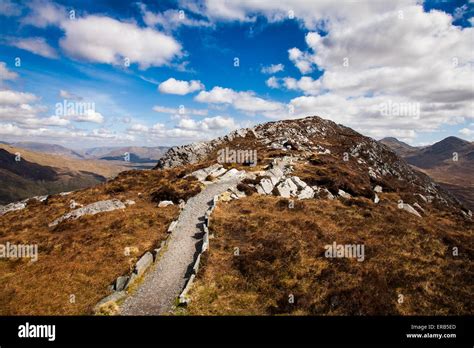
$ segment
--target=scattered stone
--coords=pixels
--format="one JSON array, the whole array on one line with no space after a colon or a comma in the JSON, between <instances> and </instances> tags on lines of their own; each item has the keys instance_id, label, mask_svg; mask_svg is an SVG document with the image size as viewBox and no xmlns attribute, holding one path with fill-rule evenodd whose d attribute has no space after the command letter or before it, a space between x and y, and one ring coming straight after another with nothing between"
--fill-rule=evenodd
<instances>
[{"instance_id":1,"label":"scattered stone","mask_svg":"<svg viewBox=\"0 0 474 348\"><path fill-rule=\"evenodd\" d=\"M424 195L417 193L414 195L417 196L421 198L425 203L429 203L428 202L427 196L426 198Z\"/></svg>"},{"instance_id":2,"label":"scattered stone","mask_svg":"<svg viewBox=\"0 0 474 348\"><path fill-rule=\"evenodd\" d=\"M346 199L350 199L352 196L348 193L347 193L341 189L338 190L338 195Z\"/></svg>"},{"instance_id":3,"label":"scattered stone","mask_svg":"<svg viewBox=\"0 0 474 348\"><path fill-rule=\"evenodd\" d=\"M245 171L240 171L235 168L232 168L224 174L219 178L221 181L230 180L236 178L245 174Z\"/></svg>"},{"instance_id":4,"label":"scattered stone","mask_svg":"<svg viewBox=\"0 0 474 348\"><path fill-rule=\"evenodd\" d=\"M170 205L174 205L175 204L171 201L165 200L166 201L161 201L158 205L158 207L166 207Z\"/></svg>"},{"instance_id":5,"label":"scattered stone","mask_svg":"<svg viewBox=\"0 0 474 348\"><path fill-rule=\"evenodd\" d=\"M111 199L113 200L108 200L96 202L70 212L53 221L49 226L52 227L57 225L61 222L65 220L71 219L75 220L85 215L94 215L103 212L107 212L112 211L118 209L124 209L127 207L121 201L116 199Z\"/></svg>"},{"instance_id":6,"label":"scattered stone","mask_svg":"<svg viewBox=\"0 0 474 348\"><path fill-rule=\"evenodd\" d=\"M377 194L375 194L374 201L375 204L378 204L380 200Z\"/></svg>"},{"instance_id":7,"label":"scattered stone","mask_svg":"<svg viewBox=\"0 0 474 348\"><path fill-rule=\"evenodd\" d=\"M126 199L125 204L129 206L132 205L136 204L136 202L132 200L127 200Z\"/></svg>"},{"instance_id":8,"label":"scattered stone","mask_svg":"<svg viewBox=\"0 0 474 348\"><path fill-rule=\"evenodd\" d=\"M1 216L8 212L20 210L26 208L27 204L27 202L25 201L20 201L22 202L11 203L4 206L0 206L0 216Z\"/></svg>"},{"instance_id":9,"label":"scattered stone","mask_svg":"<svg viewBox=\"0 0 474 348\"><path fill-rule=\"evenodd\" d=\"M425 211L416 201L413 205L414 208L416 208L422 212L425 213Z\"/></svg>"},{"instance_id":10,"label":"scattered stone","mask_svg":"<svg viewBox=\"0 0 474 348\"><path fill-rule=\"evenodd\" d=\"M146 252L138 261L135 266L135 268L134 272L140 277L153 262L153 256L151 252Z\"/></svg>"},{"instance_id":11,"label":"scattered stone","mask_svg":"<svg viewBox=\"0 0 474 348\"><path fill-rule=\"evenodd\" d=\"M380 185L377 185L376 187L375 185L374 192L381 193L383 189L382 188Z\"/></svg>"},{"instance_id":12,"label":"scattered stone","mask_svg":"<svg viewBox=\"0 0 474 348\"><path fill-rule=\"evenodd\" d=\"M419 217L421 217L421 216L411 205L406 203L402 203L402 207L401 208L406 211L410 213Z\"/></svg>"}]
</instances>

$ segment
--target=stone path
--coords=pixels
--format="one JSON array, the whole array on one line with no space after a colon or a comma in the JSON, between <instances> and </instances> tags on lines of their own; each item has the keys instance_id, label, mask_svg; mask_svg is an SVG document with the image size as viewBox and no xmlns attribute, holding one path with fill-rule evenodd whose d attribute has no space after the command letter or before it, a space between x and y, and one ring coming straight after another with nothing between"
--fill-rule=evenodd
<instances>
[{"instance_id":1,"label":"stone path","mask_svg":"<svg viewBox=\"0 0 474 348\"><path fill-rule=\"evenodd\" d=\"M179 217L177 225L172 234L166 249L157 264L147 272L143 281L135 292L130 295L121 306L121 315L159 315L168 314L172 311L177 299L192 271L192 264L198 254L198 248L202 242L204 217L205 213L210 207L214 196L225 191L239 182L239 178L233 177L228 180L210 184L197 195L189 199Z\"/></svg>"}]
</instances>

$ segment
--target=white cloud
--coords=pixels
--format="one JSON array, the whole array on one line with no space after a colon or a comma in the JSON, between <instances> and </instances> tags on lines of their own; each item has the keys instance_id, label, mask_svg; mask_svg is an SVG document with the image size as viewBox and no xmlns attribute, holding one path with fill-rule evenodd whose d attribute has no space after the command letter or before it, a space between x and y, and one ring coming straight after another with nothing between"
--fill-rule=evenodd
<instances>
[{"instance_id":1,"label":"white cloud","mask_svg":"<svg viewBox=\"0 0 474 348\"><path fill-rule=\"evenodd\" d=\"M266 80L266 85L271 88L273 88L275 89L280 87L280 85L277 78L274 76L273 76Z\"/></svg>"},{"instance_id":2,"label":"white cloud","mask_svg":"<svg viewBox=\"0 0 474 348\"><path fill-rule=\"evenodd\" d=\"M474 136L474 129L465 128L461 128L463 129L459 130L459 133L465 136L470 137Z\"/></svg>"},{"instance_id":3,"label":"white cloud","mask_svg":"<svg viewBox=\"0 0 474 348\"><path fill-rule=\"evenodd\" d=\"M198 109L188 108L183 105L181 105L177 108L165 107L166 106L155 105L152 109L156 112L174 115L182 115L180 116L188 115L205 116L209 113L207 109Z\"/></svg>"},{"instance_id":4,"label":"white cloud","mask_svg":"<svg viewBox=\"0 0 474 348\"><path fill-rule=\"evenodd\" d=\"M0 62L0 81L5 80L13 80L17 78L19 76L14 72L10 71L7 67L5 62Z\"/></svg>"},{"instance_id":5,"label":"white cloud","mask_svg":"<svg viewBox=\"0 0 474 348\"><path fill-rule=\"evenodd\" d=\"M70 100L75 100L79 101L83 99L82 97L78 95L65 90L60 90L59 92L59 96L62 98Z\"/></svg>"},{"instance_id":6,"label":"white cloud","mask_svg":"<svg viewBox=\"0 0 474 348\"><path fill-rule=\"evenodd\" d=\"M197 121L189 118L184 118L179 121L178 126L180 128L192 130L208 130L235 129L237 126L233 118L229 117L220 116L211 117L205 118L201 121Z\"/></svg>"},{"instance_id":7,"label":"white cloud","mask_svg":"<svg viewBox=\"0 0 474 348\"><path fill-rule=\"evenodd\" d=\"M70 119L77 122L86 122L97 123L99 124L104 122L104 118L101 113L94 111L96 110L88 109L90 110L85 110L85 112L78 114L69 114L67 115L68 119Z\"/></svg>"},{"instance_id":8,"label":"white cloud","mask_svg":"<svg viewBox=\"0 0 474 348\"><path fill-rule=\"evenodd\" d=\"M2 0L0 3L0 15L6 16L8 17L13 16L17 16L21 14L21 7L17 4L13 2L10 0Z\"/></svg>"},{"instance_id":9,"label":"white cloud","mask_svg":"<svg viewBox=\"0 0 474 348\"><path fill-rule=\"evenodd\" d=\"M143 16L143 20L147 25L152 27L157 26L162 28L167 31L173 30L181 26L200 27L208 27L213 25L207 21L190 18L188 14L184 10L170 9L164 11L160 13L155 13L148 11L146 5L142 3L137 3Z\"/></svg>"},{"instance_id":10,"label":"white cloud","mask_svg":"<svg viewBox=\"0 0 474 348\"><path fill-rule=\"evenodd\" d=\"M218 86L216 86L209 91L201 91L195 98L196 101L204 103L229 104L238 110L253 114L259 112L263 113L276 111L280 110L284 107L282 103L264 99L256 96L254 92L250 91L240 92L235 91L229 88L225 88Z\"/></svg>"},{"instance_id":11,"label":"white cloud","mask_svg":"<svg viewBox=\"0 0 474 348\"><path fill-rule=\"evenodd\" d=\"M60 45L66 53L73 57L90 61L118 65L124 65L128 58L130 64L137 63L142 70L151 67L158 67L168 64L176 57L181 56L181 45L172 37L150 28L142 28L133 23L126 23L107 17L93 15L72 20L68 20L61 23L66 35L60 41Z\"/></svg>"},{"instance_id":12,"label":"white cloud","mask_svg":"<svg viewBox=\"0 0 474 348\"><path fill-rule=\"evenodd\" d=\"M200 90L204 89L204 85L200 81L196 80L187 81L177 80L173 78L169 78L169 79L163 82L158 86L158 90L162 93L171 94L181 95L185 95Z\"/></svg>"},{"instance_id":13,"label":"white cloud","mask_svg":"<svg viewBox=\"0 0 474 348\"><path fill-rule=\"evenodd\" d=\"M308 76L302 76L299 80L289 77L283 78L283 83L286 88L290 90L296 90L301 91L305 94L314 95L321 93L321 80L315 80Z\"/></svg>"},{"instance_id":14,"label":"white cloud","mask_svg":"<svg viewBox=\"0 0 474 348\"><path fill-rule=\"evenodd\" d=\"M38 97L33 94L29 93L21 92L10 90L0 90L0 105L6 105L25 104L37 101Z\"/></svg>"},{"instance_id":15,"label":"white cloud","mask_svg":"<svg viewBox=\"0 0 474 348\"><path fill-rule=\"evenodd\" d=\"M311 62L311 58L309 54L303 52L297 48L292 48L288 50L289 58L289 60L293 62L295 66L299 69L302 74L307 74L313 71L313 63Z\"/></svg>"},{"instance_id":16,"label":"white cloud","mask_svg":"<svg viewBox=\"0 0 474 348\"><path fill-rule=\"evenodd\" d=\"M59 25L60 23L68 18L66 10L63 6L59 5L47 0L35 0L28 3L28 7L30 8L30 12L27 16L22 19L22 23L35 26L40 28L44 28L48 26L55 25Z\"/></svg>"},{"instance_id":17,"label":"white cloud","mask_svg":"<svg viewBox=\"0 0 474 348\"><path fill-rule=\"evenodd\" d=\"M56 50L48 44L44 38L40 37L34 37L32 38L15 38L8 40L8 44L15 47L25 50L44 57L49 58L58 58Z\"/></svg>"},{"instance_id":18,"label":"white cloud","mask_svg":"<svg viewBox=\"0 0 474 348\"><path fill-rule=\"evenodd\" d=\"M276 73L284 70L284 65L280 63L281 64L273 64L269 66L266 66L261 69L261 72L265 74L274 74Z\"/></svg>"}]
</instances>

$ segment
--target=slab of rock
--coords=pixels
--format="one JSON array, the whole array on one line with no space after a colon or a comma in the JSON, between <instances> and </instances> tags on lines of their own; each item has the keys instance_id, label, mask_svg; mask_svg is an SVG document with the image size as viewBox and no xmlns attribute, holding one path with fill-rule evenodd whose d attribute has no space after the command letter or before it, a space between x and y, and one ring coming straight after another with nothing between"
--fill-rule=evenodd
<instances>
[{"instance_id":1,"label":"slab of rock","mask_svg":"<svg viewBox=\"0 0 474 348\"><path fill-rule=\"evenodd\" d=\"M129 279L129 277L127 276L120 276L116 279L114 289L116 291L121 291L125 289L125 285L126 286Z\"/></svg>"},{"instance_id":2,"label":"slab of rock","mask_svg":"<svg viewBox=\"0 0 474 348\"><path fill-rule=\"evenodd\" d=\"M292 180L288 178L279 184L278 184L277 188L279 195L285 198L296 195L297 191L297 187Z\"/></svg>"},{"instance_id":3,"label":"slab of rock","mask_svg":"<svg viewBox=\"0 0 474 348\"><path fill-rule=\"evenodd\" d=\"M310 199L314 197L315 193L313 189L309 186L306 186L298 195L298 199Z\"/></svg>"},{"instance_id":4,"label":"slab of rock","mask_svg":"<svg viewBox=\"0 0 474 348\"><path fill-rule=\"evenodd\" d=\"M153 256L151 252L146 252L138 261L135 266L135 268L134 272L139 276L143 274L146 270L153 262Z\"/></svg>"},{"instance_id":5,"label":"slab of rock","mask_svg":"<svg viewBox=\"0 0 474 348\"><path fill-rule=\"evenodd\" d=\"M416 201L413 205L413 207L424 213L425 213L425 211Z\"/></svg>"},{"instance_id":6,"label":"slab of rock","mask_svg":"<svg viewBox=\"0 0 474 348\"><path fill-rule=\"evenodd\" d=\"M222 181L226 180L230 180L236 178L245 174L245 172L244 171L240 171L235 168L233 168L231 169L221 176L220 177L219 179Z\"/></svg>"},{"instance_id":7,"label":"slab of rock","mask_svg":"<svg viewBox=\"0 0 474 348\"><path fill-rule=\"evenodd\" d=\"M259 185L262 189L265 195L266 194L271 194L274 187L274 185L270 179L265 178L261 180ZM258 191L258 186L257 189Z\"/></svg>"},{"instance_id":8,"label":"slab of rock","mask_svg":"<svg viewBox=\"0 0 474 348\"><path fill-rule=\"evenodd\" d=\"M375 194L374 201L375 204L378 204L380 200L377 194Z\"/></svg>"},{"instance_id":9,"label":"slab of rock","mask_svg":"<svg viewBox=\"0 0 474 348\"><path fill-rule=\"evenodd\" d=\"M101 310L107 306L107 305L116 303L126 297L126 292L124 291L117 291L108 296L104 298L100 301L94 306L93 310L95 314L99 314L103 311Z\"/></svg>"},{"instance_id":10,"label":"slab of rock","mask_svg":"<svg viewBox=\"0 0 474 348\"><path fill-rule=\"evenodd\" d=\"M402 203L401 206L402 209L410 213L419 217L421 217L421 216L411 205L406 203Z\"/></svg>"},{"instance_id":11,"label":"slab of rock","mask_svg":"<svg viewBox=\"0 0 474 348\"><path fill-rule=\"evenodd\" d=\"M165 200L163 201L161 201L158 205L158 207L164 207L175 204L171 201Z\"/></svg>"},{"instance_id":12,"label":"slab of rock","mask_svg":"<svg viewBox=\"0 0 474 348\"><path fill-rule=\"evenodd\" d=\"M99 201L86 206L72 211L68 213L53 221L49 226L52 227L57 225L61 222L65 220L71 219L75 220L85 215L94 215L103 212L107 212L112 211L118 209L124 209L126 208L125 204L120 201L121 200L114 199L110 200Z\"/></svg>"},{"instance_id":13,"label":"slab of rock","mask_svg":"<svg viewBox=\"0 0 474 348\"><path fill-rule=\"evenodd\" d=\"M296 185L299 189L303 189L308 186L305 182L298 177L296 176L295 176L291 177L291 178Z\"/></svg>"},{"instance_id":14,"label":"slab of rock","mask_svg":"<svg viewBox=\"0 0 474 348\"><path fill-rule=\"evenodd\" d=\"M168 233L172 233L175 228L177 225L178 221L175 221L171 222L171 223L167 231Z\"/></svg>"}]
</instances>

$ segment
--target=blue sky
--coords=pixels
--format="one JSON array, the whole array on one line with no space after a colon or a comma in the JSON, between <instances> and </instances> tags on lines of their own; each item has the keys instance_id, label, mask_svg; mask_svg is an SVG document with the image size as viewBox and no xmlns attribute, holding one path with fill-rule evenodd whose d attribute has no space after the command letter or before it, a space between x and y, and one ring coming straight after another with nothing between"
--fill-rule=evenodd
<instances>
[{"instance_id":1,"label":"blue sky","mask_svg":"<svg viewBox=\"0 0 474 348\"><path fill-rule=\"evenodd\" d=\"M452 134L473 141L474 130L473 101L473 3L468 1L417 1L403 0L391 2L363 1L235 1L143 1L134 3L114 1L41 1L24 2L2 1L0 12L0 139L8 141L29 140L61 144L75 148L108 145L174 145L209 139L226 133L233 129L273 120L318 115L346 125L375 138L394 136L416 145L432 143ZM58 111L58 103L69 103L74 110Z\"/></svg>"}]
</instances>

